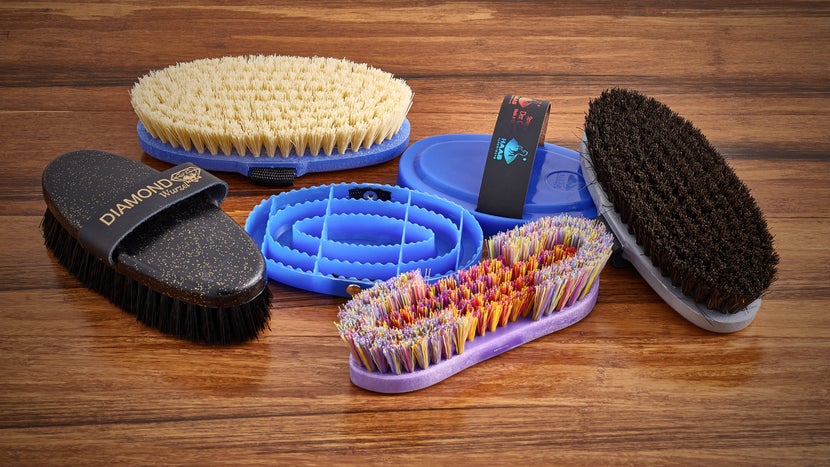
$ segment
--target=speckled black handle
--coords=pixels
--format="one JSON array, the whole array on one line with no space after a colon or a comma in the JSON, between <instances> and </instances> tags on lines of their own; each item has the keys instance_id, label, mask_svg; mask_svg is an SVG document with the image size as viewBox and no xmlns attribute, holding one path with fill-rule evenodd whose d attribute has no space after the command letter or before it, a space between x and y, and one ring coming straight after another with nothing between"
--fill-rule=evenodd
<instances>
[{"instance_id":1,"label":"speckled black handle","mask_svg":"<svg viewBox=\"0 0 830 467\"><path fill-rule=\"evenodd\" d=\"M100 257L111 257L113 269L160 293L186 302L209 307L230 307L246 303L261 293L266 284L264 259L257 246L240 226L216 205L225 193L226 185L192 164L161 173L138 162L105 151L81 150L65 154L52 161L44 170L42 180L44 199L49 210L70 236L79 239L87 225L104 220L116 223L129 211L168 190L167 196L174 196L173 190L186 191L203 182L206 189L178 200L170 199L173 205L138 223L119 241L111 252ZM110 239L94 239L94 233L84 232L85 243L78 242L87 250L90 243L101 242L100 250L109 251ZM125 198L137 206L126 209ZM114 200L122 200L123 209L114 205ZM133 197L143 187L146 191ZM137 201L143 194L148 198Z\"/></svg>"},{"instance_id":2,"label":"speckled black handle","mask_svg":"<svg viewBox=\"0 0 830 467\"><path fill-rule=\"evenodd\" d=\"M228 188L226 183L191 163L184 163L162 172L151 174L124 187L122 191L109 202L103 205L100 216L88 219L79 232L79 242L94 254L111 265L115 263L114 253L117 246L128 234L160 212L174 206L183 200L204 192L218 205L227 194Z\"/></svg>"}]
</instances>

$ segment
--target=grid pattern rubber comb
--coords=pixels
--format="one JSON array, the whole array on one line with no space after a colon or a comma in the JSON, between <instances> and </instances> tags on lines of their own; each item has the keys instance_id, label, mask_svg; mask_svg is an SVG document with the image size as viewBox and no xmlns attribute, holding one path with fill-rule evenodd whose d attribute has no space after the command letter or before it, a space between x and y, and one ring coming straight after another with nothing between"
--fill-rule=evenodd
<instances>
[{"instance_id":1,"label":"grid pattern rubber comb","mask_svg":"<svg viewBox=\"0 0 830 467\"><path fill-rule=\"evenodd\" d=\"M268 278L296 287L325 294L345 296L406 271L420 269L429 271L428 279L433 280L476 262L481 257L483 233L475 218L465 209L435 196L396 186L352 183L319 186L289 191L265 199L250 212L245 225L246 230L260 247L266 260Z\"/></svg>"}]
</instances>

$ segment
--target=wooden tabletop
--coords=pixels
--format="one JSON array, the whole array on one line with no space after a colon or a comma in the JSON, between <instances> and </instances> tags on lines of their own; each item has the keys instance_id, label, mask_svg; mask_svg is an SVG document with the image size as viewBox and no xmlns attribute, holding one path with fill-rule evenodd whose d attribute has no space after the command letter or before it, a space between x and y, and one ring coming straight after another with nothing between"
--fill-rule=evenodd
<instances>
[{"instance_id":1,"label":"wooden tabletop","mask_svg":"<svg viewBox=\"0 0 830 467\"><path fill-rule=\"evenodd\" d=\"M174 463L179 464L479 463L512 465L625 463L825 464L830 457L830 121L830 5L826 2L733 1L675 2L620 2L620 7L588 2L263 2L231 7L222 2L115 2L82 5L75 2L5 1L0 6L0 245L0 464ZM272 282L271 329L250 344L225 348L194 345L155 332L78 283L44 248L39 225L45 207L40 184L41 171L52 158L74 149L93 148L115 152L160 170L170 167L141 151L128 91L143 74L177 63L202 58L250 54L326 56L370 64L405 79L416 95L409 115L412 142L440 133L491 133L501 97L512 93L552 102L547 142L576 150L589 101L608 87L630 87L657 98L700 128L750 188L767 218L781 260L778 274L754 322L743 331L722 336L696 328L668 307L633 269L604 268L598 304L585 320L475 366L433 387L401 395L378 395L350 383L347 351L333 324L343 299L303 291ZM255 186L240 175L216 173L231 185L223 209L241 224L255 204L282 189ZM300 177L295 188L348 181L395 183L398 159L372 167Z\"/></svg>"}]
</instances>

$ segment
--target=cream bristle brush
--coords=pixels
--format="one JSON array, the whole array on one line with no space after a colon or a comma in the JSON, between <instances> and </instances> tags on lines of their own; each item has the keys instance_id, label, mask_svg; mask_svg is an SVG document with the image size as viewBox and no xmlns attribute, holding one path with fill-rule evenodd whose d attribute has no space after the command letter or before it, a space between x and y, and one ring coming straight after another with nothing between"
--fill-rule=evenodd
<instances>
[{"instance_id":1,"label":"cream bristle brush","mask_svg":"<svg viewBox=\"0 0 830 467\"><path fill-rule=\"evenodd\" d=\"M340 308L335 326L350 350L350 379L358 387L381 393L401 393L421 389L437 383L471 366L528 342L576 323L589 314L597 300L600 273L611 254L613 238L601 223L583 217L562 216L542 218L488 238L485 245L489 257L476 265L428 285L419 271L405 273L360 292Z\"/></svg>"},{"instance_id":2,"label":"cream bristle brush","mask_svg":"<svg viewBox=\"0 0 830 467\"><path fill-rule=\"evenodd\" d=\"M192 162L207 170L240 172L256 182L266 184L290 185L294 177L309 172L338 170L379 163L396 157L408 145L409 127L406 117L414 94L405 82L382 70L343 59L271 55L257 55L196 60L153 71L140 78L130 92L132 106L139 118L138 131L140 143L149 155L173 163Z\"/></svg>"}]
</instances>

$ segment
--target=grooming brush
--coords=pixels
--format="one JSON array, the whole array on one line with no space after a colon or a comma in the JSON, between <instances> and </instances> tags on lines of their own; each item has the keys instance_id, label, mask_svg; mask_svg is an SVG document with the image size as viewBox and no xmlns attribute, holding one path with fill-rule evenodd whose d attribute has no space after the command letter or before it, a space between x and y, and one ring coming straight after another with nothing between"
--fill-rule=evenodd
<instances>
[{"instance_id":1,"label":"grooming brush","mask_svg":"<svg viewBox=\"0 0 830 467\"><path fill-rule=\"evenodd\" d=\"M778 258L763 214L747 188L703 134L688 121L654 99L632 90L610 89L590 102L580 151L584 176L598 209L621 244L623 258L631 262L661 298L686 319L700 327L715 332L727 333L743 329L754 319L761 305L761 296L774 280Z\"/></svg>"},{"instance_id":2,"label":"grooming brush","mask_svg":"<svg viewBox=\"0 0 830 467\"><path fill-rule=\"evenodd\" d=\"M429 285L418 270L405 273L357 294L339 310L336 327L350 350L350 378L355 385L375 392L398 393L417 390L437 383L473 365L540 337L574 324L589 314L597 300L600 273L611 253L613 238L601 223L583 217L562 216L544 217L488 238L486 248L489 258Z\"/></svg>"},{"instance_id":3,"label":"grooming brush","mask_svg":"<svg viewBox=\"0 0 830 467\"><path fill-rule=\"evenodd\" d=\"M218 207L228 190L225 183L192 164L177 166L163 172L111 153L89 150L65 153L47 165L42 174L43 195L47 206L42 225L45 242L58 261L85 285L134 315L141 322L173 336L207 344L236 344L253 339L266 328L270 314L270 294L267 286L263 257L244 230Z\"/></svg>"},{"instance_id":4,"label":"grooming brush","mask_svg":"<svg viewBox=\"0 0 830 467\"><path fill-rule=\"evenodd\" d=\"M480 227L470 212L439 197L396 186L373 184L344 183L291 190L265 199L250 212L244 228L262 250L269 278L298 288L331 295L350 296L362 289L406 271L417 269L429 270L428 280L432 281L475 263L480 259L484 236Z\"/></svg>"},{"instance_id":5,"label":"grooming brush","mask_svg":"<svg viewBox=\"0 0 830 467\"><path fill-rule=\"evenodd\" d=\"M137 130L141 146L151 156L172 163L192 162L207 170L237 172L249 177L254 183L277 186L291 186L294 178L308 172L341 170L385 162L399 155L408 146L410 125L406 118L414 95L406 83L379 69L342 59L270 55L260 55L196 60L153 71L139 79L131 91L131 103L139 119Z\"/></svg>"},{"instance_id":6,"label":"grooming brush","mask_svg":"<svg viewBox=\"0 0 830 467\"><path fill-rule=\"evenodd\" d=\"M511 229L526 222L550 215L566 214L591 218L596 217L596 209L581 174L578 152L548 143L538 147L528 187L527 201L521 218L510 218L475 210L491 136L483 134L450 134L432 136L419 140L408 147L401 157L397 183L415 190L436 194L471 211L481 225L485 235L491 235Z\"/></svg>"},{"instance_id":7,"label":"grooming brush","mask_svg":"<svg viewBox=\"0 0 830 467\"><path fill-rule=\"evenodd\" d=\"M480 224L486 237L511 229L526 222L547 216L563 214L596 218L596 208L583 180L577 152L544 142L549 103L510 95L505 97L497 117L493 134L449 134L432 136L419 140L406 149L400 158L397 184L445 198L471 211ZM497 202L516 203L517 215L507 215L481 207L482 194L487 191L492 193ZM528 179L519 181L508 176L511 171L527 175ZM526 140L524 149L516 138ZM492 169L492 177L486 177L488 167ZM523 157L509 157L513 154L523 154ZM538 125L530 130L531 123ZM531 115L535 107L537 115Z\"/></svg>"}]
</instances>

